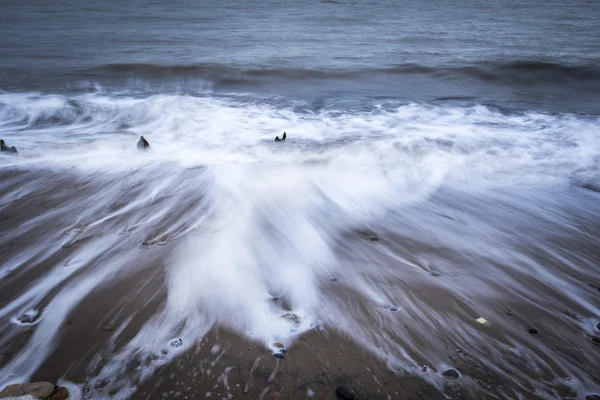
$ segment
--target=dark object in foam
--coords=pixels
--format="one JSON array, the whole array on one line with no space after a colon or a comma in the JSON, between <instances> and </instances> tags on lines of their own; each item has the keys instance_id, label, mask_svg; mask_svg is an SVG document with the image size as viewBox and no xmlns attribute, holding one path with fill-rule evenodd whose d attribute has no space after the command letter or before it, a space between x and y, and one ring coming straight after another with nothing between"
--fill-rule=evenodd
<instances>
[{"instance_id":1,"label":"dark object in foam","mask_svg":"<svg viewBox=\"0 0 600 400\"><path fill-rule=\"evenodd\" d=\"M14 153L18 153L18 152L15 146L10 147L6 145L5 141L2 139L0 139L0 151L3 152Z\"/></svg>"},{"instance_id":2,"label":"dark object in foam","mask_svg":"<svg viewBox=\"0 0 600 400\"><path fill-rule=\"evenodd\" d=\"M282 136L282 138L279 138L279 136L276 136L275 141L276 142L285 141L287 136L285 131Z\"/></svg>"},{"instance_id":3,"label":"dark object in foam","mask_svg":"<svg viewBox=\"0 0 600 400\"><path fill-rule=\"evenodd\" d=\"M149 142L142 136L140 136L140 138L138 142L137 143L137 147L141 149L146 149L150 147Z\"/></svg>"}]
</instances>

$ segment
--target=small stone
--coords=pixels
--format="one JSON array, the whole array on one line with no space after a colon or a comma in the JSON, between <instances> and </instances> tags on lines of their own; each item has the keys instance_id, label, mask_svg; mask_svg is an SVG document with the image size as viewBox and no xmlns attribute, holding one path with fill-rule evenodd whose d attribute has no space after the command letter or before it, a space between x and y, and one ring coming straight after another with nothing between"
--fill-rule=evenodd
<instances>
[{"instance_id":1,"label":"small stone","mask_svg":"<svg viewBox=\"0 0 600 400\"><path fill-rule=\"evenodd\" d=\"M19 317L19 321L22 323L31 323L34 321L34 317L32 315L24 314Z\"/></svg>"},{"instance_id":2,"label":"small stone","mask_svg":"<svg viewBox=\"0 0 600 400\"><path fill-rule=\"evenodd\" d=\"M50 397L49 400L64 400L68 398L69 394L68 389L64 387L58 387Z\"/></svg>"},{"instance_id":3,"label":"small stone","mask_svg":"<svg viewBox=\"0 0 600 400\"><path fill-rule=\"evenodd\" d=\"M451 379L455 379L459 378L460 375L457 370L453 369L448 369L442 373L443 376Z\"/></svg>"},{"instance_id":4,"label":"small stone","mask_svg":"<svg viewBox=\"0 0 600 400\"><path fill-rule=\"evenodd\" d=\"M372 241L379 241L379 237L373 234L370 234L369 236L369 240Z\"/></svg>"},{"instance_id":5,"label":"small stone","mask_svg":"<svg viewBox=\"0 0 600 400\"><path fill-rule=\"evenodd\" d=\"M0 398L13 397L17 397L25 395L24 386L23 384L13 384L5 387L0 393Z\"/></svg>"},{"instance_id":6,"label":"small stone","mask_svg":"<svg viewBox=\"0 0 600 400\"><path fill-rule=\"evenodd\" d=\"M108 332L113 331L114 327L111 325L105 325L103 328L104 331Z\"/></svg>"},{"instance_id":7,"label":"small stone","mask_svg":"<svg viewBox=\"0 0 600 400\"><path fill-rule=\"evenodd\" d=\"M166 355L168 354L168 351L166 349L162 349L164 350L161 350L161 354Z\"/></svg>"},{"instance_id":8,"label":"small stone","mask_svg":"<svg viewBox=\"0 0 600 400\"><path fill-rule=\"evenodd\" d=\"M356 397L354 392L347 388L343 386L339 386L336 388L336 392L339 397L345 400L354 400Z\"/></svg>"},{"instance_id":9,"label":"small stone","mask_svg":"<svg viewBox=\"0 0 600 400\"><path fill-rule=\"evenodd\" d=\"M441 273L437 271L433 270L430 273L432 276L437 277L441 276Z\"/></svg>"},{"instance_id":10,"label":"small stone","mask_svg":"<svg viewBox=\"0 0 600 400\"><path fill-rule=\"evenodd\" d=\"M281 353L274 353L273 356L275 359L280 360L284 359L284 355Z\"/></svg>"},{"instance_id":11,"label":"small stone","mask_svg":"<svg viewBox=\"0 0 600 400\"><path fill-rule=\"evenodd\" d=\"M538 334L538 330L534 328L530 328L529 330L528 328L528 333L533 334Z\"/></svg>"},{"instance_id":12,"label":"small stone","mask_svg":"<svg viewBox=\"0 0 600 400\"><path fill-rule=\"evenodd\" d=\"M142 136L140 136L140 138L138 142L137 143L137 147L141 149L146 149L150 147L149 142Z\"/></svg>"},{"instance_id":13,"label":"small stone","mask_svg":"<svg viewBox=\"0 0 600 400\"><path fill-rule=\"evenodd\" d=\"M599 344L600 346L600 337L596 336L594 336L593 335L592 340L595 344Z\"/></svg>"},{"instance_id":14,"label":"small stone","mask_svg":"<svg viewBox=\"0 0 600 400\"><path fill-rule=\"evenodd\" d=\"M35 383L23 384L23 391L27 394L43 398L49 397L53 393L55 386L54 384L47 382L33 382Z\"/></svg>"},{"instance_id":15,"label":"small stone","mask_svg":"<svg viewBox=\"0 0 600 400\"><path fill-rule=\"evenodd\" d=\"M396 307L389 307L388 310L392 312L397 312L398 310L398 308Z\"/></svg>"},{"instance_id":16,"label":"small stone","mask_svg":"<svg viewBox=\"0 0 600 400\"><path fill-rule=\"evenodd\" d=\"M596 329L600 331L600 322L596 325Z\"/></svg>"},{"instance_id":17,"label":"small stone","mask_svg":"<svg viewBox=\"0 0 600 400\"><path fill-rule=\"evenodd\" d=\"M459 354L464 352L460 349L458 349L457 348L456 353L460 353Z\"/></svg>"},{"instance_id":18,"label":"small stone","mask_svg":"<svg viewBox=\"0 0 600 400\"><path fill-rule=\"evenodd\" d=\"M183 345L183 340L180 338L178 338L173 340L168 344L173 347L179 347Z\"/></svg>"}]
</instances>

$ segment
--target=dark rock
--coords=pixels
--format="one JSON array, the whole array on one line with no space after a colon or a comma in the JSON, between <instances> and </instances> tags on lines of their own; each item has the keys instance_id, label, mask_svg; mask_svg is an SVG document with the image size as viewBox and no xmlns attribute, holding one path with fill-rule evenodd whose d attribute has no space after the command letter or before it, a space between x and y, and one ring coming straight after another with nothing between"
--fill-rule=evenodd
<instances>
[{"instance_id":1,"label":"dark rock","mask_svg":"<svg viewBox=\"0 0 600 400\"><path fill-rule=\"evenodd\" d=\"M64 387L57 387L56 389L49 398L49 400L64 400L68 398L69 394L68 389Z\"/></svg>"},{"instance_id":2,"label":"dark rock","mask_svg":"<svg viewBox=\"0 0 600 400\"><path fill-rule=\"evenodd\" d=\"M538 334L538 330L534 328L530 328L529 330L528 328L528 333L533 334Z\"/></svg>"},{"instance_id":3,"label":"dark rock","mask_svg":"<svg viewBox=\"0 0 600 400\"><path fill-rule=\"evenodd\" d=\"M456 379L459 378L460 375L457 370L453 369L449 369L445 371L442 374L444 377L452 379Z\"/></svg>"},{"instance_id":4,"label":"dark rock","mask_svg":"<svg viewBox=\"0 0 600 400\"><path fill-rule=\"evenodd\" d=\"M274 353L273 356L275 358L278 360L280 360L284 359L284 355L281 353Z\"/></svg>"},{"instance_id":5,"label":"dark rock","mask_svg":"<svg viewBox=\"0 0 600 400\"><path fill-rule=\"evenodd\" d=\"M137 143L137 147L141 149L146 149L150 147L149 142L142 136L140 136L140 138L138 142Z\"/></svg>"},{"instance_id":6,"label":"dark rock","mask_svg":"<svg viewBox=\"0 0 600 400\"><path fill-rule=\"evenodd\" d=\"M114 327L111 325L105 325L103 328L104 331L109 332L114 330Z\"/></svg>"},{"instance_id":7,"label":"dark rock","mask_svg":"<svg viewBox=\"0 0 600 400\"><path fill-rule=\"evenodd\" d=\"M24 314L19 317L19 321L23 323L33 323L34 319L34 316L28 314Z\"/></svg>"},{"instance_id":8,"label":"dark rock","mask_svg":"<svg viewBox=\"0 0 600 400\"><path fill-rule=\"evenodd\" d=\"M356 396L354 392L348 388L343 386L338 386L336 389L336 394L341 398L347 400L353 400L357 397Z\"/></svg>"},{"instance_id":9,"label":"dark rock","mask_svg":"<svg viewBox=\"0 0 600 400\"><path fill-rule=\"evenodd\" d=\"M585 397L586 400L600 400L600 395L596 394L590 394Z\"/></svg>"},{"instance_id":10,"label":"dark rock","mask_svg":"<svg viewBox=\"0 0 600 400\"><path fill-rule=\"evenodd\" d=\"M369 240L374 241L379 241L379 237L374 234L370 234L369 236Z\"/></svg>"},{"instance_id":11,"label":"dark rock","mask_svg":"<svg viewBox=\"0 0 600 400\"><path fill-rule=\"evenodd\" d=\"M388 310L392 312L397 312L398 310L398 308L396 307L389 307Z\"/></svg>"},{"instance_id":12,"label":"dark rock","mask_svg":"<svg viewBox=\"0 0 600 400\"><path fill-rule=\"evenodd\" d=\"M349 389L343 386L339 386L336 388L336 392L339 397L346 400L354 400L356 397L355 393Z\"/></svg>"},{"instance_id":13,"label":"dark rock","mask_svg":"<svg viewBox=\"0 0 600 400\"><path fill-rule=\"evenodd\" d=\"M173 347L179 347L183 345L183 340L180 338L178 338L173 340L168 344Z\"/></svg>"},{"instance_id":14,"label":"dark rock","mask_svg":"<svg viewBox=\"0 0 600 400\"><path fill-rule=\"evenodd\" d=\"M600 337L596 336L594 336L593 335L592 340L595 344L599 344L600 346Z\"/></svg>"},{"instance_id":15,"label":"dark rock","mask_svg":"<svg viewBox=\"0 0 600 400\"><path fill-rule=\"evenodd\" d=\"M596 329L600 331L600 322L596 325Z\"/></svg>"},{"instance_id":16,"label":"dark rock","mask_svg":"<svg viewBox=\"0 0 600 400\"><path fill-rule=\"evenodd\" d=\"M168 351L164 349L162 351L161 349L161 354L166 355L168 354Z\"/></svg>"},{"instance_id":17,"label":"dark rock","mask_svg":"<svg viewBox=\"0 0 600 400\"><path fill-rule=\"evenodd\" d=\"M459 354L464 352L460 349L458 349L457 348L456 353L460 353Z\"/></svg>"},{"instance_id":18,"label":"dark rock","mask_svg":"<svg viewBox=\"0 0 600 400\"><path fill-rule=\"evenodd\" d=\"M1 152L14 153L18 153L18 152L15 146L10 147L5 144L4 140L0 139L0 150Z\"/></svg>"},{"instance_id":19,"label":"dark rock","mask_svg":"<svg viewBox=\"0 0 600 400\"><path fill-rule=\"evenodd\" d=\"M287 136L286 132L284 132L281 139L280 140L279 136L276 136L275 141L276 142L285 141Z\"/></svg>"}]
</instances>

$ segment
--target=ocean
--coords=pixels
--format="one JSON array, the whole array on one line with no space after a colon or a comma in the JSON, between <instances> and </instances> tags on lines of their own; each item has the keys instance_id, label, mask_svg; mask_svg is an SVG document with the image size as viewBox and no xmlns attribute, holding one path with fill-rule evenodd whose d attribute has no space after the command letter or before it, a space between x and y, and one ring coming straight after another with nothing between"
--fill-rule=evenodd
<instances>
[{"instance_id":1,"label":"ocean","mask_svg":"<svg viewBox=\"0 0 600 400\"><path fill-rule=\"evenodd\" d=\"M59 381L77 398L158 398L172 390L202 382L192 397L240 395L243 389L256 399L270 391L301 399L314 392L326 399L337 382L373 382L354 389L365 398L403 398L407 376L421 381L415 392L433 388L424 398L462 394L468 398L584 398L600 391L597 373L600 301L600 1L403 0L213 1L5 1L0 1L0 137L19 153L0 153L0 385L39 379ZM370 365L368 372L339 360L336 345L347 342L356 349L345 357ZM315 367L299 347L308 340L311 353L331 358L331 367ZM200 373L195 366L177 368L192 353L214 363ZM251 381L258 364L281 377ZM283 346L287 349L284 372L270 356ZM183 373L177 384L162 382L170 368ZM320 368L329 378L296 377ZM444 370L456 368L461 376L451 384ZM135 147L141 135L151 144L146 151ZM226 383L233 367L241 376ZM274 142L286 131L286 141Z\"/></svg>"}]
</instances>

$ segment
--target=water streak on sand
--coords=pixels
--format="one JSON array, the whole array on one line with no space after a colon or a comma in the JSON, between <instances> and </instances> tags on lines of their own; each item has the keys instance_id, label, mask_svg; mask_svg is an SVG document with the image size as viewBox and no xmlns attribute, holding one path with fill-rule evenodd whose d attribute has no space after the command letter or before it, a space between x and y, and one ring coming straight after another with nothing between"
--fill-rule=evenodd
<instances>
[{"instance_id":1,"label":"water streak on sand","mask_svg":"<svg viewBox=\"0 0 600 400\"><path fill-rule=\"evenodd\" d=\"M593 363L593 355L582 353L576 363L545 345L522 337L521 327L509 326L500 336L487 336L486 326L474 322L481 315L493 323L504 318L496 305L518 300L543 313L554 314L567 303L589 316L600 314L584 282L600 278L593 267L598 255L552 244L578 242L582 248L598 239L592 228L600 222L597 194L576 186L600 184L600 118L588 116L534 112L507 112L483 105L455 106L380 103L367 110L314 110L300 102L286 106L245 98L168 95L136 96L103 92L75 95L27 93L0 93L0 135L19 145L20 155L0 158L0 211L9 221L21 201L27 202L31 218L18 224L2 222L1 245L17 242L20 251L9 251L0 264L1 320L13 324L2 324L0 344L6 345L19 334L18 316L29 310L37 310L34 332L26 346L0 368L0 384L29 379L52 352L67 316L92 292L139 274L138 287L128 289L133 297L142 293L139 285L163 278L167 296L153 316L89 378L91 383L126 397L158 367L197 344L216 323L276 352L276 341L290 347L300 334L313 329L331 329L343 333L386 362L390 370L416 373L441 388L442 374L420 373L424 359L441 371L447 363L445 346L467 349L472 357L524 390L531 387L548 396L555 394L553 379L572 375L589 391L597 384L585 365ZM519 370L519 362L550 378L544 381ZM152 143L148 151L139 151L134 144L141 134ZM272 138L286 130L289 136L284 145L274 144ZM578 326L591 332L590 321L577 321ZM142 366L131 372L133 358ZM368 240L375 231L381 240ZM181 346L168 344L181 337ZM8 290L20 284L24 291ZM114 313L125 311L125 302Z\"/></svg>"}]
</instances>

